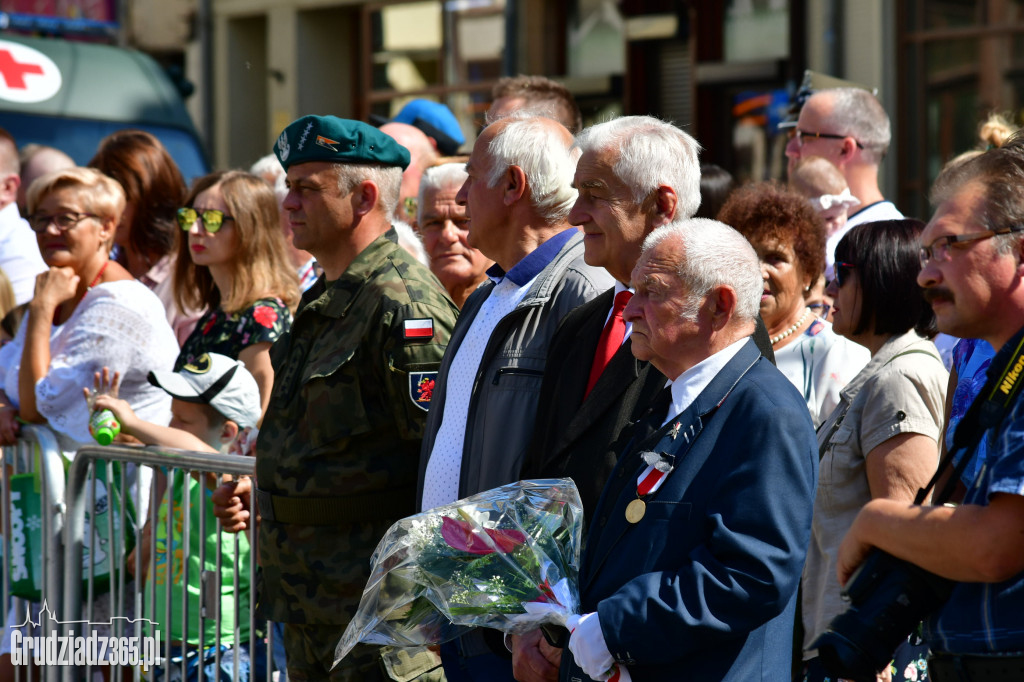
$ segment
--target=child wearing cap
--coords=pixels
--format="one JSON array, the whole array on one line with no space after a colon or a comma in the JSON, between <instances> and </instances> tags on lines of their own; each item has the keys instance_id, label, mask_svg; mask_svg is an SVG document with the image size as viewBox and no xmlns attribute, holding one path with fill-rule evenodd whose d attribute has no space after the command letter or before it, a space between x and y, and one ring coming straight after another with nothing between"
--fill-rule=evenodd
<instances>
[{"instance_id":1,"label":"child wearing cap","mask_svg":"<svg viewBox=\"0 0 1024 682\"><path fill-rule=\"evenodd\" d=\"M145 579L144 598L148 601L144 616L159 624L163 637L172 640L172 667L178 667L183 656L187 659L187 680L197 679L200 664L205 678L232 679L235 648L239 656L238 679L244 681L250 678L249 635L250 546L247 535L219 533L210 500L211 488L182 470L175 470L168 480L165 473L166 488L156 511L155 529L147 523L140 545L129 559L131 566L139 566ZM197 451L228 453L256 426L261 414L260 392L254 378L239 361L217 354L203 354L178 372L150 372L148 380L172 396L172 418L169 427L140 420L125 401L117 398L118 375L97 374L95 393L86 392L95 409L110 409L121 424L121 432L139 439L143 444ZM201 633L199 627L200 589L203 573L218 573L219 618L208 612ZM188 589L188 627L182 628L183 590ZM234 640L236 600L239 612L239 643ZM218 630L220 638L220 676L215 668ZM252 652L257 669L261 668L266 653ZM191 508L186 537L184 499ZM155 572L148 566L155 541ZM168 575L171 583L170 611L167 610ZM205 542L205 561L200 562L200 542ZM204 516L205 536L201 541L201 520ZM236 565L239 577L236 591L234 579ZM220 545L220 566L216 565ZM203 649L201 662L199 655L200 643ZM168 516L171 526L168 540ZM155 679L163 673L158 668Z\"/></svg>"}]
</instances>

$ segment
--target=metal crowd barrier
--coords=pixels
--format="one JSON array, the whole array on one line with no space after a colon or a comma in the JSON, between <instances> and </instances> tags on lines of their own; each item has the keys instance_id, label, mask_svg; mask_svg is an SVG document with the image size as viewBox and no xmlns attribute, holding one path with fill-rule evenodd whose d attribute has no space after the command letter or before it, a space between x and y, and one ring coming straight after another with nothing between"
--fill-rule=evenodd
<instances>
[{"instance_id":1,"label":"metal crowd barrier","mask_svg":"<svg viewBox=\"0 0 1024 682\"><path fill-rule=\"evenodd\" d=\"M159 576L157 536L159 501L176 473L183 478L184 502L190 501L188 477L195 476L205 488L208 473L220 484L222 475L252 476L255 462L252 457L122 446L90 446L79 449L69 465L65 482L64 461L52 432L42 426L24 426L19 444L4 449L2 500L4 510L10 510L10 475L38 470L43 504L43 579L45 603L54 621L43 615L39 634L45 637L54 632L70 639L85 632L82 621L109 623L109 636L135 645L142 654L158 626L147 621L157 603L156 580L132 579L124 569L130 538L134 540L136 575L141 564L142 530L148 519L153 535L148 554L149 577ZM205 641L204 629L211 622L219 624L229 605L233 608L234 642L241 641L242 622L249 622L250 679L259 682L272 680L273 624L256 620L256 540L253 528L248 531L250 548L248 565L239 567L240 537L209 526L206 514L186 503L181 506L182 521L176 529L173 503L162 524L165 538L163 604L167 622L159 624L159 668L144 670L126 663L124 655L111 661L110 679L124 679L122 669L131 671L132 680L186 678L189 660L171 661L171 624L190 623L199 633L198 680L206 680L202 652L213 646L213 670L218 674L224 661L233 664L232 680L239 680L238 648L221 653L221 627L214 627L214 641ZM199 613L189 613L188 587L190 580L188 560L193 532L204 538L215 533L216 557L206 557L206 542L199 542ZM3 522L2 594L10 596L10 556L19 535L11 529L18 521L5 512ZM88 664L41 668L43 681L91 679L95 669ZM247 603L222 597L222 562L230 560L234 564L230 594L239 595L243 577L248 578L249 594ZM84 553L105 553L110 559L109 591L104 592L96 577L94 560L83 561ZM109 511L99 523L86 523L86 512L105 505ZM21 623L30 603L14 598L16 624ZM181 570L181 586L174 585L179 609L172 608L173 570ZM172 552L175 529L180 537L181 563ZM234 555L222 556L222 538L226 537ZM134 503L135 519L127 512L129 499ZM16 670L16 678L29 679L24 670ZM208 504L208 493L199 497Z\"/></svg>"},{"instance_id":2,"label":"metal crowd barrier","mask_svg":"<svg viewBox=\"0 0 1024 682\"><path fill-rule=\"evenodd\" d=\"M2 506L2 545L3 555L0 585L4 599L1 605L3 629L27 621L31 604L28 600L11 597L11 561L23 567L27 559L24 538L26 526L30 521L15 513L12 502L11 476L38 472L41 516L41 581L46 597L53 596L48 605L59 606L64 577L64 557L62 536L64 525L65 478L62 457L56 437L48 428L36 425L22 425L18 443L2 448L2 486L0 490L0 502ZM56 632L53 621L47 620L40 624L40 635L47 636ZM58 679L56 670L43 669L41 678L47 682ZM15 669L15 679L26 678L19 671ZM13 622L7 622L10 614L14 616Z\"/></svg>"}]
</instances>

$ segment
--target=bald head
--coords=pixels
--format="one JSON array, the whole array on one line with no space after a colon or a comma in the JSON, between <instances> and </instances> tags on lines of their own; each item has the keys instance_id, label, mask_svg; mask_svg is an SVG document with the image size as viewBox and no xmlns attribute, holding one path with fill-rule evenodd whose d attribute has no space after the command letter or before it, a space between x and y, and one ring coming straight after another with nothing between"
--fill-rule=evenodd
<instances>
[{"instance_id":1,"label":"bald head","mask_svg":"<svg viewBox=\"0 0 1024 682\"><path fill-rule=\"evenodd\" d=\"M44 145L28 144L21 151L21 182L18 192L18 205L22 215L25 215L26 207L26 193L34 180L51 172L75 167L76 165L73 159L61 150Z\"/></svg>"},{"instance_id":2,"label":"bald head","mask_svg":"<svg viewBox=\"0 0 1024 682\"><path fill-rule=\"evenodd\" d=\"M380 131L388 135L409 151L411 157L410 164L403 173L399 204L396 210L396 218L407 221L414 221L416 217L415 201L419 191L420 179L425 169L431 166L439 156L434 141L419 129L409 124L392 122L380 126Z\"/></svg>"}]
</instances>

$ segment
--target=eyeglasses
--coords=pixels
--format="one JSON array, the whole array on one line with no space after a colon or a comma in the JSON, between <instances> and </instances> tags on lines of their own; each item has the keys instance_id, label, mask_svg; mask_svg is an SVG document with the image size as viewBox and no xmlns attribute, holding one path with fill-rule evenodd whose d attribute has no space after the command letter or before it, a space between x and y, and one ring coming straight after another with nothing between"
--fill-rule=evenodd
<instances>
[{"instance_id":1,"label":"eyeglasses","mask_svg":"<svg viewBox=\"0 0 1024 682\"><path fill-rule=\"evenodd\" d=\"M854 140L857 147L861 149L864 149L863 145L852 136L846 135L804 131L796 127L794 134L798 148L804 146L804 137L828 139L845 139L849 137Z\"/></svg>"},{"instance_id":2,"label":"eyeglasses","mask_svg":"<svg viewBox=\"0 0 1024 682\"><path fill-rule=\"evenodd\" d=\"M852 269L856 269L856 265L848 262L834 262L834 270L835 280L837 287L842 287L845 281L847 281Z\"/></svg>"},{"instance_id":3,"label":"eyeglasses","mask_svg":"<svg viewBox=\"0 0 1024 682\"><path fill-rule=\"evenodd\" d=\"M1024 231L1024 224L1011 227L957 235L950 235L937 238L930 245L921 247L919 253L920 264L923 270L929 261L942 262L947 262L951 260L952 256L951 246L955 243L968 243L987 239L1001 235Z\"/></svg>"},{"instance_id":4,"label":"eyeglasses","mask_svg":"<svg viewBox=\"0 0 1024 682\"><path fill-rule=\"evenodd\" d=\"M222 227L224 222L228 220L234 220L233 217L225 215L223 211L212 209L205 210L200 212L193 208L189 207L182 207L177 210L177 221L182 230L187 232L197 220L201 220L203 227L207 233L213 234L219 231Z\"/></svg>"},{"instance_id":5,"label":"eyeglasses","mask_svg":"<svg viewBox=\"0 0 1024 682\"><path fill-rule=\"evenodd\" d=\"M51 224L55 225L60 232L64 232L76 226L83 220L87 218L94 218L99 217L94 214L88 213L73 213L69 212L49 215L39 214L35 214L28 217L28 221L31 228L37 233L42 233L46 231Z\"/></svg>"}]
</instances>

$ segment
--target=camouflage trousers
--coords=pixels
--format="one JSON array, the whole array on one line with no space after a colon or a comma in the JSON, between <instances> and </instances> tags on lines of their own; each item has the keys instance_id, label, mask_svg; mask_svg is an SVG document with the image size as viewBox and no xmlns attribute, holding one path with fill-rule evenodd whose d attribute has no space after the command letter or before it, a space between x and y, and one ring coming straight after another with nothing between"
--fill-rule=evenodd
<instances>
[{"instance_id":1,"label":"camouflage trousers","mask_svg":"<svg viewBox=\"0 0 1024 682\"><path fill-rule=\"evenodd\" d=\"M344 626L324 625L302 625L285 623L284 628L284 643L287 659L288 678L297 682L325 681L336 682L385 682L392 679L401 682L445 682L439 656L427 650L415 650L413 655L404 650L358 644L335 670L331 671L335 655L335 650L345 630Z\"/></svg>"}]
</instances>

